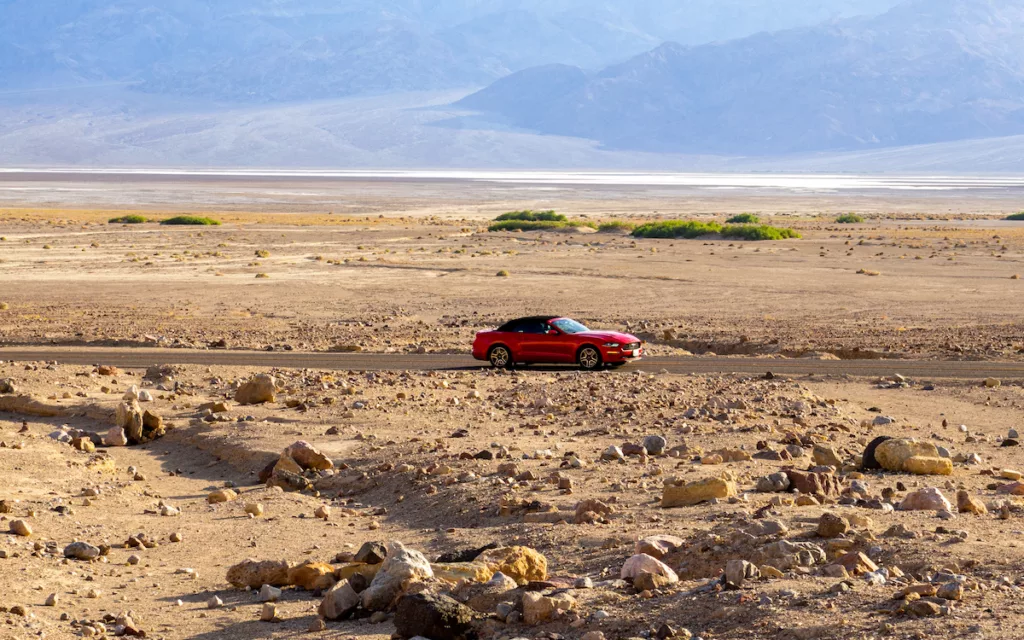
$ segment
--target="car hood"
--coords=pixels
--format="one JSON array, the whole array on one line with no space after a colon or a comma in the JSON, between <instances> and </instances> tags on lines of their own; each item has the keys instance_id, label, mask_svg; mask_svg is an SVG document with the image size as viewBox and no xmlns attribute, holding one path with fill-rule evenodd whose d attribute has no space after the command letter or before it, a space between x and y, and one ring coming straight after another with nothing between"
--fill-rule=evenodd
<instances>
[{"instance_id":1,"label":"car hood","mask_svg":"<svg viewBox=\"0 0 1024 640\"><path fill-rule=\"evenodd\" d=\"M610 331L589 331L576 334L576 336L592 338L608 342L616 342L624 344L635 342L641 342L639 338L630 334Z\"/></svg>"}]
</instances>

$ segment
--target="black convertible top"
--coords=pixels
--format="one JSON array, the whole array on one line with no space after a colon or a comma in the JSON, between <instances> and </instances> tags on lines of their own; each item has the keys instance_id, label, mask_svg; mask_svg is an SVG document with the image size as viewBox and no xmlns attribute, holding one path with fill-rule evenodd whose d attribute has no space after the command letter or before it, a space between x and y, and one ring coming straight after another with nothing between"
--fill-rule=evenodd
<instances>
[{"instance_id":1,"label":"black convertible top","mask_svg":"<svg viewBox=\"0 0 1024 640\"><path fill-rule=\"evenodd\" d=\"M524 317L512 320L506 323L497 329L498 331L507 332L514 332L522 323L535 322L548 322L554 319L562 317L563 316L552 315L547 316L534 316Z\"/></svg>"}]
</instances>

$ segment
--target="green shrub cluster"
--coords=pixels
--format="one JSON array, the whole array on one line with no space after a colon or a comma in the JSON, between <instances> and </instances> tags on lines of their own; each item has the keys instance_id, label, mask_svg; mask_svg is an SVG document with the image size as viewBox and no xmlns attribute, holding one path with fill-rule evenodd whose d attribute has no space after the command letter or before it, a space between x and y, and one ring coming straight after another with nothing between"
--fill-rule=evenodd
<instances>
[{"instance_id":1,"label":"green shrub cluster","mask_svg":"<svg viewBox=\"0 0 1024 640\"><path fill-rule=\"evenodd\" d=\"M655 238L695 238L720 232L722 226L715 222L708 222L673 220L647 223L635 228L632 234L634 237Z\"/></svg>"},{"instance_id":2,"label":"green shrub cluster","mask_svg":"<svg viewBox=\"0 0 1024 640\"><path fill-rule=\"evenodd\" d=\"M492 232L499 231L525 231L546 230L564 228L574 228L584 226L593 227L593 223L583 223L576 221L556 221L540 220L536 221L518 220L508 220L492 223L487 229Z\"/></svg>"},{"instance_id":3,"label":"green shrub cluster","mask_svg":"<svg viewBox=\"0 0 1024 640\"><path fill-rule=\"evenodd\" d=\"M760 220L758 216L750 213L741 213L726 220L727 224L759 224Z\"/></svg>"},{"instance_id":4,"label":"green shrub cluster","mask_svg":"<svg viewBox=\"0 0 1024 640\"><path fill-rule=\"evenodd\" d=\"M766 225L751 225L728 225L722 228L721 233L722 237L741 239L750 241L777 240L800 238L800 234L792 229L786 228L779 228Z\"/></svg>"},{"instance_id":5,"label":"green shrub cluster","mask_svg":"<svg viewBox=\"0 0 1024 640\"><path fill-rule=\"evenodd\" d=\"M190 216L179 216L161 221L160 224L165 225L186 225L209 226L217 226L221 224L219 221L208 217Z\"/></svg>"},{"instance_id":6,"label":"green shrub cluster","mask_svg":"<svg viewBox=\"0 0 1024 640\"><path fill-rule=\"evenodd\" d=\"M862 223L865 221L864 218L856 214L851 213L842 215L836 218L836 223L845 224L851 224Z\"/></svg>"},{"instance_id":7,"label":"green shrub cluster","mask_svg":"<svg viewBox=\"0 0 1024 640\"><path fill-rule=\"evenodd\" d=\"M1006 220L1015 221L1024 221L1024 211L1019 213L1013 214L1007 217Z\"/></svg>"},{"instance_id":8,"label":"green shrub cluster","mask_svg":"<svg viewBox=\"0 0 1024 640\"><path fill-rule=\"evenodd\" d=\"M716 222L709 222L674 220L648 223L635 228L632 235L636 237L653 238L679 238L690 239L713 234L719 234L724 237L755 241L760 240L778 240L802 237L796 231L786 228L778 228L766 225L744 224L722 226Z\"/></svg>"},{"instance_id":9,"label":"green shrub cluster","mask_svg":"<svg viewBox=\"0 0 1024 640\"><path fill-rule=\"evenodd\" d=\"M140 215L136 215L129 215L113 218L108 221L109 224L140 224L148 222L148 219Z\"/></svg>"},{"instance_id":10,"label":"green shrub cluster","mask_svg":"<svg viewBox=\"0 0 1024 640\"><path fill-rule=\"evenodd\" d=\"M523 211L508 212L497 217L494 221L527 221L536 222L540 221L553 222L565 222L568 220L566 216L559 214L552 210L544 211L523 210Z\"/></svg>"}]
</instances>

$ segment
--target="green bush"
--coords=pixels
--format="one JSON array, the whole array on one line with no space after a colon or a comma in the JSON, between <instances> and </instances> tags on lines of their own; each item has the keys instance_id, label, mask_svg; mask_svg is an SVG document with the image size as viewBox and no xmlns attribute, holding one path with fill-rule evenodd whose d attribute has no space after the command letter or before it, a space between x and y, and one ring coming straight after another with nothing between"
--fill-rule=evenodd
<instances>
[{"instance_id":1,"label":"green bush","mask_svg":"<svg viewBox=\"0 0 1024 640\"><path fill-rule=\"evenodd\" d=\"M756 224L760 223L759 217L750 213L742 213L732 217L727 220L727 224Z\"/></svg>"},{"instance_id":2,"label":"green bush","mask_svg":"<svg viewBox=\"0 0 1024 640\"><path fill-rule=\"evenodd\" d=\"M715 222L708 222L671 220L669 221L647 223L635 228L632 234L634 237L653 238L694 238L706 235L717 233L721 230L721 225Z\"/></svg>"},{"instance_id":3,"label":"green bush","mask_svg":"<svg viewBox=\"0 0 1024 640\"><path fill-rule=\"evenodd\" d=\"M544 211L523 210L523 211L508 212L497 217L494 221L530 221L535 222L539 221L556 222L565 222L568 220L566 216L559 214L552 210Z\"/></svg>"},{"instance_id":4,"label":"green bush","mask_svg":"<svg viewBox=\"0 0 1024 640\"><path fill-rule=\"evenodd\" d=\"M148 222L148 219L140 215L128 215L124 216L113 218L108 221L109 224L140 224Z\"/></svg>"},{"instance_id":5,"label":"green bush","mask_svg":"<svg viewBox=\"0 0 1024 640\"><path fill-rule=\"evenodd\" d=\"M1007 217L1006 220L1015 221L1024 221L1024 211L1019 213L1013 214Z\"/></svg>"},{"instance_id":6,"label":"green bush","mask_svg":"<svg viewBox=\"0 0 1024 640\"><path fill-rule=\"evenodd\" d=\"M633 231L636 226L634 223L616 220L605 222L600 224L597 228L599 232L629 231Z\"/></svg>"},{"instance_id":7,"label":"green bush","mask_svg":"<svg viewBox=\"0 0 1024 640\"><path fill-rule=\"evenodd\" d=\"M845 214L838 217L835 221L836 223L845 224L851 224L862 223L864 222L864 218L856 214L850 213L852 214Z\"/></svg>"},{"instance_id":8,"label":"green bush","mask_svg":"<svg viewBox=\"0 0 1024 640\"><path fill-rule=\"evenodd\" d=\"M593 227L593 223L583 223L576 221L550 221L542 220L536 221L514 220L508 220L492 223L487 229L492 232L501 231L526 231L545 230L565 228L574 228L584 226Z\"/></svg>"},{"instance_id":9,"label":"green bush","mask_svg":"<svg viewBox=\"0 0 1024 640\"><path fill-rule=\"evenodd\" d=\"M161 221L160 224L165 225L186 225L209 226L217 226L221 224L220 222L214 219L206 217L190 216L179 216Z\"/></svg>"},{"instance_id":10,"label":"green bush","mask_svg":"<svg viewBox=\"0 0 1024 640\"><path fill-rule=\"evenodd\" d=\"M729 225L721 229L721 236L729 238L736 238L751 241L774 240L779 240L795 238L801 238L800 234L793 230L788 228L779 228L766 225Z\"/></svg>"}]
</instances>

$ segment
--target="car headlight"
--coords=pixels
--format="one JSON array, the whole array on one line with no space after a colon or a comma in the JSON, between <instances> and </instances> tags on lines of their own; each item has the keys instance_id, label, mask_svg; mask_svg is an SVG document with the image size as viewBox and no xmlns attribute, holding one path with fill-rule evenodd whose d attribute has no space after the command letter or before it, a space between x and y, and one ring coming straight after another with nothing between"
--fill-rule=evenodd
<instances>
[{"instance_id":1,"label":"car headlight","mask_svg":"<svg viewBox=\"0 0 1024 640\"><path fill-rule=\"evenodd\" d=\"M621 346L620 343L612 342L611 342L604 343L603 347L614 348L618 348Z\"/></svg>"}]
</instances>

